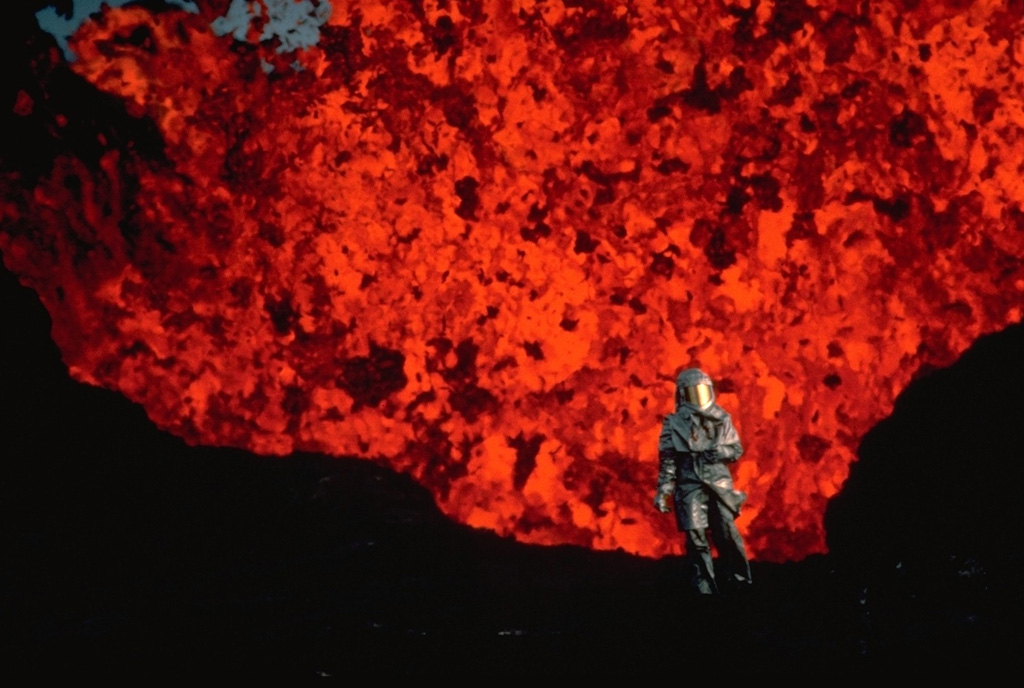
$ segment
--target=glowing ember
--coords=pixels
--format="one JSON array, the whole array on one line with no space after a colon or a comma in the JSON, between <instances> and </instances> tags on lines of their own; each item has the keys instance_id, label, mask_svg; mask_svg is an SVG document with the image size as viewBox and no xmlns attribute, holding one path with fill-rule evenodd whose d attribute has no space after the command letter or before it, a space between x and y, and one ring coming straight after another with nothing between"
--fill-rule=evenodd
<instances>
[{"instance_id":1,"label":"glowing ember","mask_svg":"<svg viewBox=\"0 0 1024 688\"><path fill-rule=\"evenodd\" d=\"M719 380L719 402L733 414L748 454L737 466L737 486L751 495L740 525L754 556L778 561L824 551L823 510L842 484L862 433L889 412L894 397L916 373L952 362L976 337L1020 320L1024 277L1024 80L1021 6L996 0L650 2L355 0L337 3L314 48L279 52L280 37L252 46L210 28L229 3L192 12L110 8L72 37L73 70L151 126L154 144L100 135L98 164L66 152L39 177L6 170L1 243L5 263L38 291L54 318L53 334L75 378L120 390L143 405L156 423L194 443L235 445L271 455L303 450L380 459L429 485L452 518L537 543L572 543L656 555L680 550L673 522L651 512L661 415L670 410L676 370L698 364ZM56 140L85 125L39 106L62 68L57 48L37 64L41 86L12 104L17 117L48 117Z\"/></svg>"}]
</instances>

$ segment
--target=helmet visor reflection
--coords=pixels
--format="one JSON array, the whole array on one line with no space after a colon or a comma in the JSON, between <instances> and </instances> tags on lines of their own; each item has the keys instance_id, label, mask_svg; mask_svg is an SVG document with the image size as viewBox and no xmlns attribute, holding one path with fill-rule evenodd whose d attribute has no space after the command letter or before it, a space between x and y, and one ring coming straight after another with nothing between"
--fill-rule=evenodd
<instances>
[{"instance_id":1,"label":"helmet visor reflection","mask_svg":"<svg viewBox=\"0 0 1024 688\"><path fill-rule=\"evenodd\" d=\"M708 405L711 400L711 390L709 385L705 384L700 384L683 388L683 396L686 402L702 408Z\"/></svg>"}]
</instances>

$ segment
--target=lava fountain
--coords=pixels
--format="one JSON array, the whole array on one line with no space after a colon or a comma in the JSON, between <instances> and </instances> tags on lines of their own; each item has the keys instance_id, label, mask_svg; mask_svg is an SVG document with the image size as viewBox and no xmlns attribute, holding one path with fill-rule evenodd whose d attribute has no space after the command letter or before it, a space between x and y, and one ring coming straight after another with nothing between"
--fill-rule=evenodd
<instances>
[{"instance_id":1,"label":"lava fountain","mask_svg":"<svg viewBox=\"0 0 1024 688\"><path fill-rule=\"evenodd\" d=\"M735 467L737 486L751 495L739 523L754 557L778 562L824 551L823 508L844 482L860 439L913 377L952 361L979 336L1020 320L1024 278L1024 23L1020 3L997 0L707 0L700 2L541 0L378 0L290 3L318 38L298 47L272 25L283 3L220 1L190 11L181 3L107 7L70 36L71 61L40 31L27 41L30 66L9 103L9 130L41 146L33 160L4 153L0 245L5 265L39 293L53 320L53 335L74 378L120 391L141 405L159 426L193 443L234 446L273 456L305 451L376 459L417 478L453 519L534 543L568 543L656 556L680 551L672 519L652 512L657 436L679 368L700 365L718 381L719 401L733 416L748 453Z\"/></svg>"}]
</instances>

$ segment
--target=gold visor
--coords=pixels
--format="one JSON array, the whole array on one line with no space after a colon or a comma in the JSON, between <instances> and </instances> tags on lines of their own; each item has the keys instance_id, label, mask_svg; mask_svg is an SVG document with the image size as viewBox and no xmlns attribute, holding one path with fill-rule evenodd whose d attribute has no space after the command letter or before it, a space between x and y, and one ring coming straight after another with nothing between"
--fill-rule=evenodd
<instances>
[{"instance_id":1,"label":"gold visor","mask_svg":"<svg viewBox=\"0 0 1024 688\"><path fill-rule=\"evenodd\" d=\"M683 394L685 401L701 408L707 407L711 400L711 390L709 385L705 384L700 384L683 388Z\"/></svg>"}]
</instances>

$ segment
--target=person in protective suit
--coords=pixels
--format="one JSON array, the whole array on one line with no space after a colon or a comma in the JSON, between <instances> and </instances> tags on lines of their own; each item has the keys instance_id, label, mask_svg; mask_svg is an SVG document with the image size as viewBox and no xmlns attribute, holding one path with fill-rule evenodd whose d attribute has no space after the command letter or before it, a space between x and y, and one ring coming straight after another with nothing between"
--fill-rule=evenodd
<instances>
[{"instance_id":1,"label":"person in protective suit","mask_svg":"<svg viewBox=\"0 0 1024 688\"><path fill-rule=\"evenodd\" d=\"M740 589L751 583L751 573L743 541L734 521L747 495L734 489L728 464L737 460L744 451L729 414L716 404L712 380L701 369L691 368L680 373L677 379L677 410L665 418L659 440L660 472L654 504L661 513L669 512L668 497L673 496L678 528L686 535L686 554L691 573L691 585L702 594L714 594L724 589ZM709 527L719 558L719 572L714 570L708 536Z\"/></svg>"}]
</instances>

